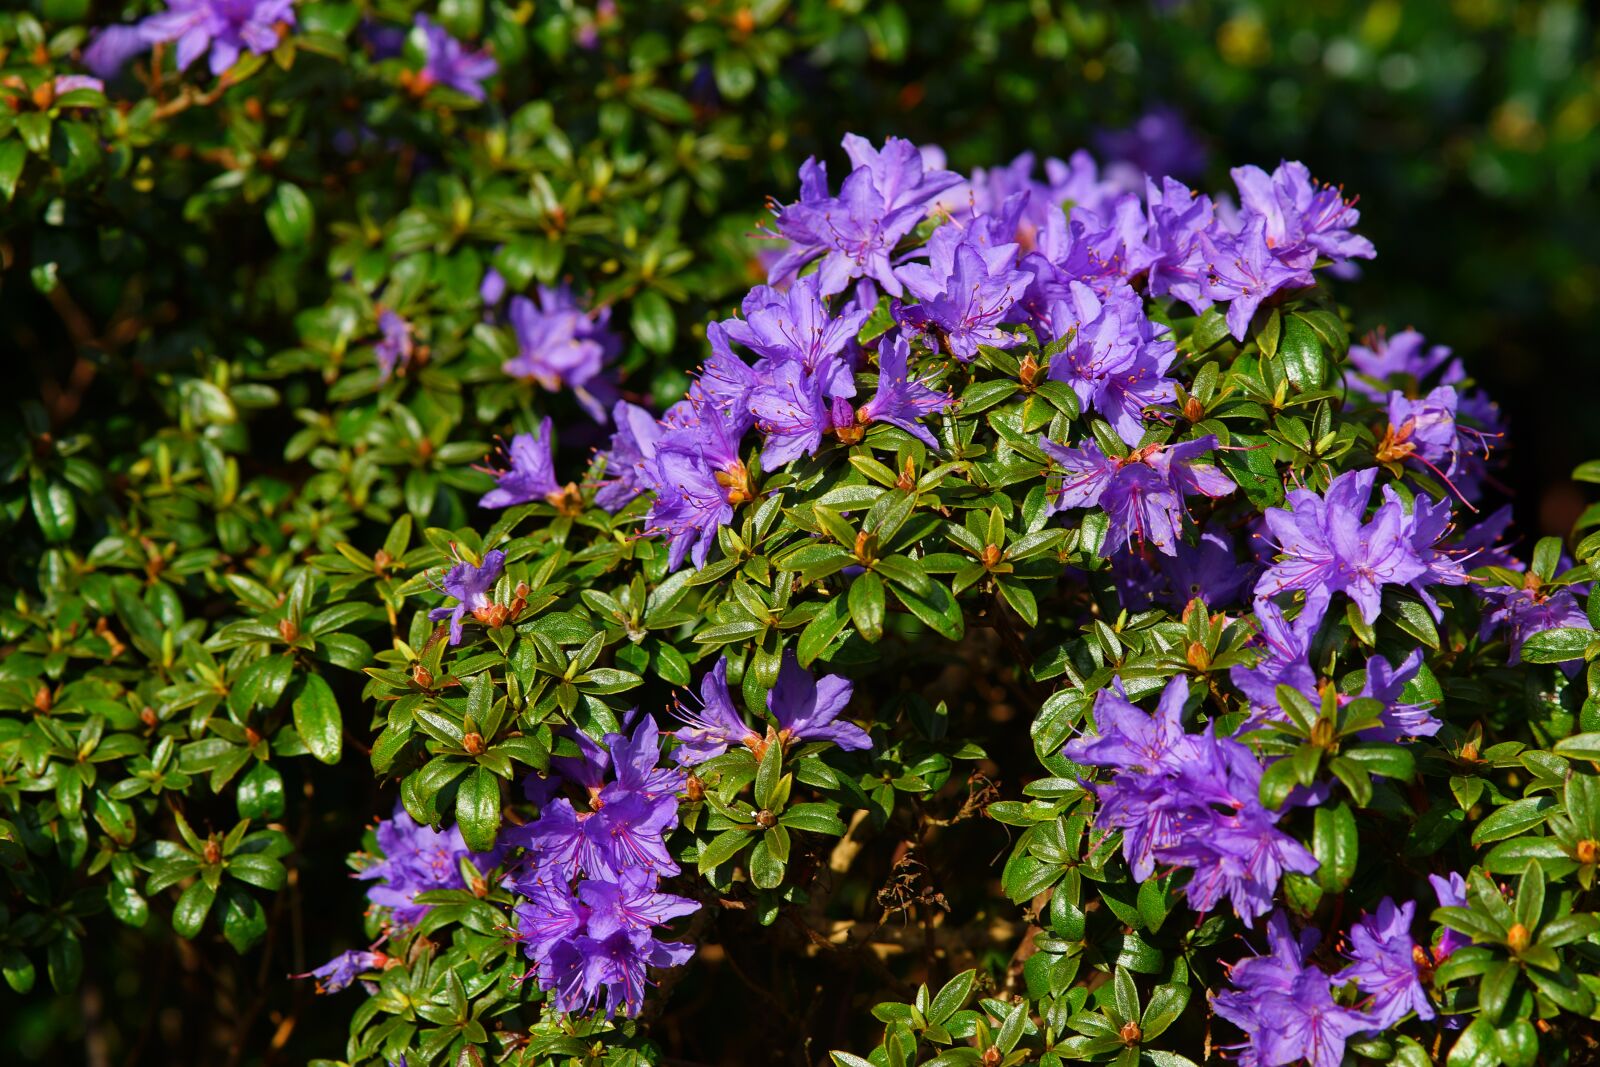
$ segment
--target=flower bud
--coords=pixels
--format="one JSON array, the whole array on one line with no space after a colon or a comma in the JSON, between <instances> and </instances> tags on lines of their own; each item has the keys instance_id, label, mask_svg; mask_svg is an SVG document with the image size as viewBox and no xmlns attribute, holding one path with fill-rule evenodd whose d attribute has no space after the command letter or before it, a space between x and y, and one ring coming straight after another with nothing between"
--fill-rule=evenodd
<instances>
[{"instance_id":1,"label":"flower bud","mask_svg":"<svg viewBox=\"0 0 1600 1067\"><path fill-rule=\"evenodd\" d=\"M1138 1022L1129 1019L1121 1028L1119 1036L1125 1045L1130 1046L1138 1045L1142 1038L1142 1031Z\"/></svg>"},{"instance_id":2,"label":"flower bud","mask_svg":"<svg viewBox=\"0 0 1600 1067\"><path fill-rule=\"evenodd\" d=\"M413 681L419 688L426 689L432 688L434 680L430 671L422 663L418 663L413 666L411 677Z\"/></svg>"},{"instance_id":3,"label":"flower bud","mask_svg":"<svg viewBox=\"0 0 1600 1067\"><path fill-rule=\"evenodd\" d=\"M222 852L219 843L213 838L208 838L203 847L203 854L204 860L208 865L218 863L222 857Z\"/></svg>"},{"instance_id":4,"label":"flower bud","mask_svg":"<svg viewBox=\"0 0 1600 1067\"><path fill-rule=\"evenodd\" d=\"M1575 857L1581 864L1592 864L1596 862L1597 851L1600 847L1594 839L1585 839L1578 842L1575 849Z\"/></svg>"},{"instance_id":5,"label":"flower bud","mask_svg":"<svg viewBox=\"0 0 1600 1067\"><path fill-rule=\"evenodd\" d=\"M1519 953L1528 948L1531 943L1531 933L1526 926L1519 922L1513 924L1508 931L1506 937L1507 945L1513 953Z\"/></svg>"},{"instance_id":6,"label":"flower bud","mask_svg":"<svg viewBox=\"0 0 1600 1067\"><path fill-rule=\"evenodd\" d=\"M1206 646L1203 642L1196 641L1189 643L1186 653L1186 662L1198 671L1205 671L1209 669L1211 661L1210 653Z\"/></svg>"},{"instance_id":7,"label":"flower bud","mask_svg":"<svg viewBox=\"0 0 1600 1067\"><path fill-rule=\"evenodd\" d=\"M778 824L778 818L773 812L767 809L762 809L756 813L755 818L757 825L764 829L769 829Z\"/></svg>"},{"instance_id":8,"label":"flower bud","mask_svg":"<svg viewBox=\"0 0 1600 1067\"><path fill-rule=\"evenodd\" d=\"M277 629L285 642L294 642L300 635L300 629L296 622L289 618L283 618L278 624Z\"/></svg>"},{"instance_id":9,"label":"flower bud","mask_svg":"<svg viewBox=\"0 0 1600 1067\"><path fill-rule=\"evenodd\" d=\"M462 741L462 746L467 753L474 756L481 755L485 749L484 739L480 733L474 731L464 734Z\"/></svg>"}]
</instances>

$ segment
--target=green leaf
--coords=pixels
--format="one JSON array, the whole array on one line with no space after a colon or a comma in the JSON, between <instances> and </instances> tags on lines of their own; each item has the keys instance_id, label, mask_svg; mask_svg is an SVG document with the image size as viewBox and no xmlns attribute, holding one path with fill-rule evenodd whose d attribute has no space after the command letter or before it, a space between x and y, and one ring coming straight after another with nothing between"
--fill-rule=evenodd
<instances>
[{"instance_id":1,"label":"green leaf","mask_svg":"<svg viewBox=\"0 0 1600 1067\"><path fill-rule=\"evenodd\" d=\"M1589 732L1571 736L1558 741L1553 745L1553 751L1563 756L1600 762L1600 732Z\"/></svg>"},{"instance_id":2,"label":"green leaf","mask_svg":"<svg viewBox=\"0 0 1600 1067\"><path fill-rule=\"evenodd\" d=\"M1313 841L1313 853L1320 864L1315 876L1321 888L1330 893L1343 893L1350 883L1356 870L1359 842L1355 818L1348 804L1341 802L1331 807L1325 805L1315 809Z\"/></svg>"},{"instance_id":3,"label":"green leaf","mask_svg":"<svg viewBox=\"0 0 1600 1067\"><path fill-rule=\"evenodd\" d=\"M946 983L934 997L926 1014L930 1022L942 1024L967 1002L975 986L977 973L975 969L970 969L955 976Z\"/></svg>"},{"instance_id":4,"label":"green leaf","mask_svg":"<svg viewBox=\"0 0 1600 1067\"><path fill-rule=\"evenodd\" d=\"M1471 840L1474 845L1489 843L1518 835L1544 822L1556 804L1555 799L1547 796L1539 796L1516 800L1497 809L1484 819L1473 831Z\"/></svg>"},{"instance_id":5,"label":"green leaf","mask_svg":"<svg viewBox=\"0 0 1600 1067\"><path fill-rule=\"evenodd\" d=\"M791 805L785 810L780 818L780 824L796 829L819 833L841 836L846 832L847 826L837 815L835 805L814 802Z\"/></svg>"},{"instance_id":6,"label":"green leaf","mask_svg":"<svg viewBox=\"0 0 1600 1067\"><path fill-rule=\"evenodd\" d=\"M19 141L5 140L0 142L0 203L9 203L14 196L27 156L27 148ZM31 988L32 980L30 976L29 984Z\"/></svg>"},{"instance_id":7,"label":"green leaf","mask_svg":"<svg viewBox=\"0 0 1600 1067\"><path fill-rule=\"evenodd\" d=\"M767 841L764 837L757 840L750 853L748 862L751 882L759 889L776 889L782 884L786 868L786 864L771 853Z\"/></svg>"},{"instance_id":8,"label":"green leaf","mask_svg":"<svg viewBox=\"0 0 1600 1067\"><path fill-rule=\"evenodd\" d=\"M267 821L281 818L285 811L284 787L282 777L276 769L264 762L258 762L240 780L235 792L235 800L240 817L257 821Z\"/></svg>"},{"instance_id":9,"label":"green leaf","mask_svg":"<svg viewBox=\"0 0 1600 1067\"><path fill-rule=\"evenodd\" d=\"M868 571L859 575L849 587L848 604L851 618L861 636L872 643L882 638L885 610L885 598L883 582L875 573Z\"/></svg>"},{"instance_id":10,"label":"green leaf","mask_svg":"<svg viewBox=\"0 0 1600 1067\"><path fill-rule=\"evenodd\" d=\"M1320 388L1326 379L1327 363L1324 357L1322 338L1301 315L1295 314L1288 317L1284 322L1277 355L1283 362L1285 374L1296 392L1309 392Z\"/></svg>"},{"instance_id":11,"label":"green leaf","mask_svg":"<svg viewBox=\"0 0 1600 1067\"><path fill-rule=\"evenodd\" d=\"M83 967L83 948L76 934L67 932L51 941L46 950L47 973L53 988L59 993L68 993L76 988L81 978Z\"/></svg>"},{"instance_id":12,"label":"green leaf","mask_svg":"<svg viewBox=\"0 0 1600 1067\"><path fill-rule=\"evenodd\" d=\"M221 893L223 903L221 925L224 936L235 951L242 954L261 941L267 932L267 919L265 911L260 902L250 893L229 887Z\"/></svg>"},{"instance_id":13,"label":"green leaf","mask_svg":"<svg viewBox=\"0 0 1600 1067\"><path fill-rule=\"evenodd\" d=\"M296 249L304 247L308 243L314 224L314 211L311 202L302 189L292 183L282 182L277 186L265 212L268 228L279 245L286 249Z\"/></svg>"},{"instance_id":14,"label":"green leaf","mask_svg":"<svg viewBox=\"0 0 1600 1067\"><path fill-rule=\"evenodd\" d=\"M675 337L675 317L672 307L661 293L655 290L645 290L633 300L630 322L635 337L648 351L663 354L671 350Z\"/></svg>"},{"instance_id":15,"label":"green leaf","mask_svg":"<svg viewBox=\"0 0 1600 1067\"><path fill-rule=\"evenodd\" d=\"M16 993L25 994L31 991L36 981L36 973L34 965L30 959L18 949L9 946L0 948L0 974L3 974L9 987Z\"/></svg>"},{"instance_id":16,"label":"green leaf","mask_svg":"<svg viewBox=\"0 0 1600 1067\"><path fill-rule=\"evenodd\" d=\"M752 831L736 827L722 832L702 847L697 863L699 872L705 874L735 856L746 844L752 836Z\"/></svg>"},{"instance_id":17,"label":"green leaf","mask_svg":"<svg viewBox=\"0 0 1600 1067\"><path fill-rule=\"evenodd\" d=\"M455 816L467 847L474 852L488 852L494 848L501 820L501 779L485 766L477 766L460 783L456 797Z\"/></svg>"},{"instance_id":18,"label":"green leaf","mask_svg":"<svg viewBox=\"0 0 1600 1067\"><path fill-rule=\"evenodd\" d=\"M36 472L29 478L29 493L33 512L41 532L48 542L57 543L68 541L76 530L77 508L72 492L66 484L49 479Z\"/></svg>"},{"instance_id":19,"label":"green leaf","mask_svg":"<svg viewBox=\"0 0 1600 1067\"><path fill-rule=\"evenodd\" d=\"M183 891L173 913L172 925L175 932L186 938L193 938L199 933L215 899L215 890L202 879L198 879Z\"/></svg>"},{"instance_id":20,"label":"green leaf","mask_svg":"<svg viewBox=\"0 0 1600 1067\"><path fill-rule=\"evenodd\" d=\"M296 731L316 759L324 763L333 764L339 762L342 746L342 719L338 703L328 683L317 673L306 673L300 693L293 699L293 718Z\"/></svg>"},{"instance_id":21,"label":"green leaf","mask_svg":"<svg viewBox=\"0 0 1600 1067\"><path fill-rule=\"evenodd\" d=\"M1524 661L1534 663L1556 663L1582 658L1589 644L1599 636L1595 631L1580 628L1562 627L1539 632L1529 637L1521 648L1521 657Z\"/></svg>"}]
</instances>

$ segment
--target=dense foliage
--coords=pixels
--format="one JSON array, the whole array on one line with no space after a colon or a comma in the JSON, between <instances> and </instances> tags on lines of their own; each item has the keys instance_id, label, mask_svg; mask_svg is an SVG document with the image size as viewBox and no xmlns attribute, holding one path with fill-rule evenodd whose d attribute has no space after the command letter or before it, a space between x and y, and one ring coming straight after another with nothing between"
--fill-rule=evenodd
<instances>
[{"instance_id":1,"label":"dense foliage","mask_svg":"<svg viewBox=\"0 0 1600 1067\"><path fill-rule=\"evenodd\" d=\"M1389 201L1353 202L1296 164L1236 167L1229 189L1205 196L1206 148L1170 109L1098 139L1099 160L1029 129L1041 158L985 155L992 129L948 146L973 173L948 171L942 148L852 137L797 167L791 137L817 121L805 84L906 55L909 20L897 5L436 5L186 0L129 8L90 37L71 2L0 19L0 200L6 204L4 308L34 377L3 452L6 600L0 612L0 964L15 1003L74 1004L93 1045L100 1004L81 974L104 945L182 940L191 971L236 952L258 973L259 994L221 983L235 1061L273 1056L292 1035L293 1011L244 1042L285 971L354 1012L340 1063L658 1063L673 1058L860 1063L1199 1062L1233 1046L1247 1062L1576 1063L1595 1053L1600 940L1593 879L1600 839L1600 603L1590 595L1600 511L1584 512L1573 540L1513 538L1499 458L1515 429L1452 352L1399 325L1351 341ZM1109 17L1068 13L1031 39L1094 82L1119 55ZM346 851L371 907L304 921L305 889ZM954 4L941 14L988 49L1027 23ZM990 70L955 65L927 91L954 92ZM1222 51L1257 48L1241 14L1226 22ZM759 1008L763 1026L726 1014L728 997Z\"/></svg>"}]
</instances>

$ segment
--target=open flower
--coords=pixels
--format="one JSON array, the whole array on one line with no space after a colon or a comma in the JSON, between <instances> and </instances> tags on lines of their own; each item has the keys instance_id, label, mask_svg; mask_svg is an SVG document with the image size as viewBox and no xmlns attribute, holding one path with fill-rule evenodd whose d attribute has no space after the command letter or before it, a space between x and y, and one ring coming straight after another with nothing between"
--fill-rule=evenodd
<instances>
[{"instance_id":1,"label":"open flower","mask_svg":"<svg viewBox=\"0 0 1600 1067\"><path fill-rule=\"evenodd\" d=\"M504 551L492 550L485 554L481 564L475 565L466 560L460 560L446 572L442 585L442 593L457 600L456 605L436 607L429 612L429 619L437 620L450 619L450 643L457 646L462 640L464 619L469 614L486 626L502 625L510 613L508 607L493 602L492 595L495 586L504 569Z\"/></svg>"}]
</instances>

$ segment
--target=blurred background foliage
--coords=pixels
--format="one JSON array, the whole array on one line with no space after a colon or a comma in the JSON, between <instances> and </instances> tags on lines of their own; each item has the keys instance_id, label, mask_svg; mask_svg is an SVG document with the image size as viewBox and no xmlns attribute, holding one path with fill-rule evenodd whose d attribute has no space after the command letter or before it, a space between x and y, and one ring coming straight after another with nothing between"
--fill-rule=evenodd
<instances>
[{"instance_id":1,"label":"blurred background foliage","mask_svg":"<svg viewBox=\"0 0 1600 1067\"><path fill-rule=\"evenodd\" d=\"M1538 533L1566 534L1583 503L1565 475L1582 458L1600 453L1600 421L1593 417L1600 236L1600 76L1594 15L1579 3L1454 0L1068 4L1034 0L853 1L444 4L467 37L483 28L501 63L503 95L546 102L568 148L534 160L556 183L603 174L626 187L578 256L602 300L630 302L625 389L670 400L702 354L702 323L762 276L751 208L766 195L792 199L796 166L810 153L834 158L843 132L940 144L956 170L998 164L1025 150L1061 157L1128 127L1153 108L1171 108L1209 149L1209 170L1189 176L1198 188L1223 188L1228 164L1296 158L1361 197L1362 229L1380 249L1362 284L1358 328L1414 326L1457 352L1505 410L1515 436L1508 476L1525 545ZM113 354L151 324L160 329L139 351L139 373L159 374L197 348L263 358L316 334L293 314L328 302L346 257L294 250L294 210L266 199L283 179L336 190L349 156L330 122L304 126L289 107L264 121L245 108L195 157L144 159L101 197L21 194L0 209L0 320L21 396L37 397L59 424L83 410L102 452L141 449L147 427L124 408L138 375L96 374L64 356L88 344ZM350 814L388 810L367 777L298 760L283 775L289 797L316 795L293 835L309 862L294 868L280 919L293 948L236 958L201 952L188 942L105 925L84 949L86 979L77 995L6 997L0 1045L21 1062L293 1063L342 1045L349 1006L281 976L348 935L363 896L336 859L352 845ZM52 30L129 21L155 5L77 0L27 0L25 7ZM442 111L410 135L444 157L497 150ZM270 469L304 399L292 386L281 413L264 414L251 430ZM403 150L383 164L442 205L449 191ZM359 520L326 501L297 515L302 536L325 520L340 532ZM350 85L332 83L311 90L349 102L348 135L362 134ZM8 584L25 585L38 557L8 557ZM711 990L681 993L686 1018L707 1010ZM366 236L354 221L329 239L358 251ZM28 61L14 35L0 69ZM403 20L411 4L361 4ZM227 163L243 144L257 151L249 167ZM370 115L406 123L369 98ZM405 206L396 184L387 210Z\"/></svg>"}]
</instances>

